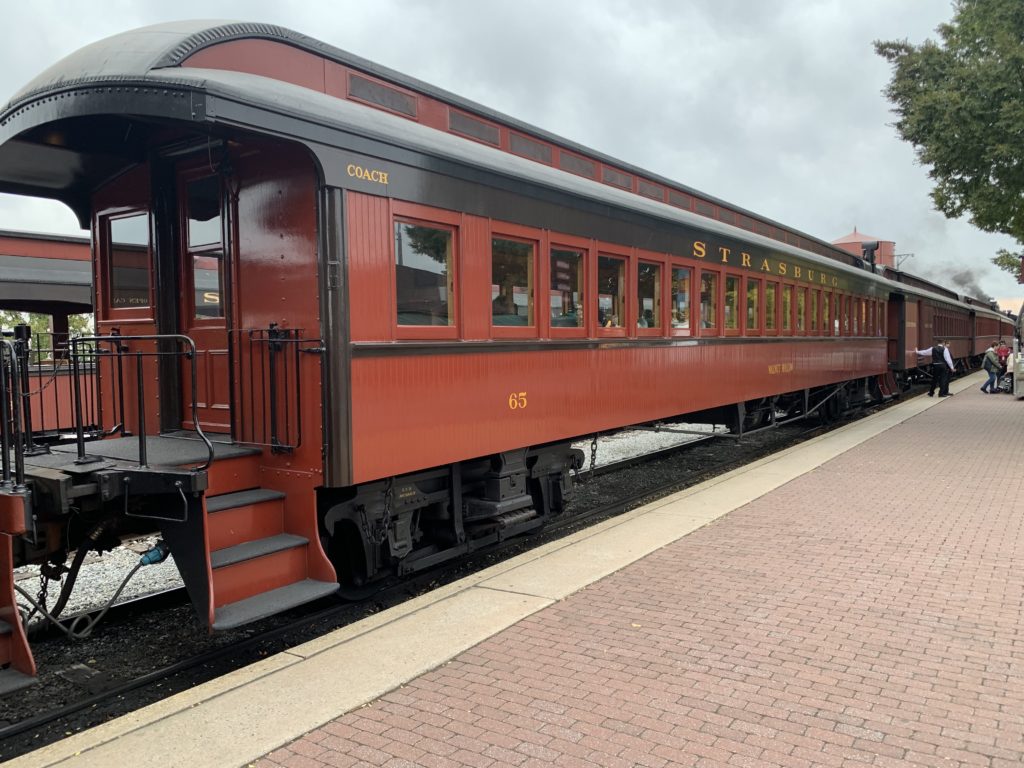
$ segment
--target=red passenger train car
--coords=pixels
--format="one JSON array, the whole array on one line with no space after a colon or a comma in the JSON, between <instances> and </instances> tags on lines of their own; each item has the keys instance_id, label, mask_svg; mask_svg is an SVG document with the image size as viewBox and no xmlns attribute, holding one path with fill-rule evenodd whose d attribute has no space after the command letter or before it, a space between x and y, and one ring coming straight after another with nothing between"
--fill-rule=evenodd
<instances>
[{"instance_id":1,"label":"red passenger train car","mask_svg":"<svg viewBox=\"0 0 1024 768\"><path fill-rule=\"evenodd\" d=\"M541 526L563 510L571 470L582 459L571 439L634 424L678 420L724 423L743 431L773 420L776 414L834 413L848 401L889 395L918 363L913 351L936 333L963 335L963 359L976 355L975 323L1001 324L999 314L924 285L909 285L828 244L285 29L266 25L181 22L130 32L89 46L45 71L0 111L0 190L63 200L92 231L97 333L72 344L72 363L96 370L103 439L54 446L49 453L25 456L14 410L5 414L4 476L0 492L0 608L6 615L8 673L13 687L34 670L14 604L11 569L25 562L65 563L71 549L106 549L127 535L156 530L163 538L153 558L172 553L201 620L214 629L230 628L343 588L353 592L391 573L408 573ZM5 400L15 402L15 354L4 350Z\"/></svg>"}]
</instances>

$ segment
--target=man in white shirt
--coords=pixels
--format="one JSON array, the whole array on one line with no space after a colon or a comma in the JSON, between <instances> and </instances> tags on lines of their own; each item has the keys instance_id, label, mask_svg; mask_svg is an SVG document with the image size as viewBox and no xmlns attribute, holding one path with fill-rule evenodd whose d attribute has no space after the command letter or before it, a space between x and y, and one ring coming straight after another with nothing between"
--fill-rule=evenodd
<instances>
[{"instance_id":1,"label":"man in white shirt","mask_svg":"<svg viewBox=\"0 0 1024 768\"><path fill-rule=\"evenodd\" d=\"M948 391L950 376L954 369L954 364L948 348L941 339L935 337L932 347L922 350L915 349L916 354L923 357L931 357L931 380L928 395L933 397L935 388L938 387L940 397L950 396Z\"/></svg>"}]
</instances>

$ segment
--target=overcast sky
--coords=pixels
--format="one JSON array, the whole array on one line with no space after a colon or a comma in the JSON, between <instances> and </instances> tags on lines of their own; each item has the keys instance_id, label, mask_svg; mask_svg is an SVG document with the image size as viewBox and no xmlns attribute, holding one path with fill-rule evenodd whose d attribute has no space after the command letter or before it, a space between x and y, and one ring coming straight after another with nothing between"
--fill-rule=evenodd
<instances>
[{"instance_id":1,"label":"overcast sky","mask_svg":"<svg viewBox=\"0 0 1024 768\"><path fill-rule=\"evenodd\" d=\"M1019 310L1024 292L1013 277L989 264L997 249L1016 247L1012 238L983 233L965 221L949 221L932 208L927 170L916 163L912 148L897 138L883 90L891 74L888 65L873 52L873 39L936 39L935 27L953 16L950 0L518 0L503 3L480 0L344 0L292 2L288 0L105 0L101 4L64 0L6 1L3 13L7 37L0 51L0 103L5 103L25 83L61 57L93 41L135 27L178 19L201 18L259 21L282 25L448 90L539 127L826 240L841 238L854 229L896 243L897 253L914 253L902 268L972 292L1000 298L1003 309ZM62 205L0 195L0 229L80 234L73 217Z\"/></svg>"}]
</instances>

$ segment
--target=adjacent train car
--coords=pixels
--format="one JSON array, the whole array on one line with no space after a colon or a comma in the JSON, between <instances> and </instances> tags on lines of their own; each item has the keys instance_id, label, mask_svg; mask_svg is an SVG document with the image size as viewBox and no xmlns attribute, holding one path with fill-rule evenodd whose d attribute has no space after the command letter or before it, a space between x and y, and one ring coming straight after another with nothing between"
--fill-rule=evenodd
<instances>
[{"instance_id":1,"label":"adjacent train car","mask_svg":"<svg viewBox=\"0 0 1024 768\"><path fill-rule=\"evenodd\" d=\"M163 535L155 559L172 553L201 620L216 630L230 628L343 588L352 593L388 574L411 572L541 526L563 511L570 471L582 461L572 439L634 424L675 420L724 422L738 432L773 422L777 414L836 413L850 401L893 394L931 332L943 333L941 319L998 314L877 273L868 263L806 235L290 31L267 25L182 22L131 32L91 45L44 72L0 111L0 190L63 200L92 231L97 334L71 343L70 363L96 371L103 440L86 441L80 416L75 444L26 457L14 408L4 415L4 475L0 493L0 608L6 615L8 673L34 671L14 603L10 572L17 563L49 561L59 571L72 548L106 549L125 535L156 529ZM17 404L16 354L3 348L5 401Z\"/></svg>"},{"instance_id":2,"label":"adjacent train car","mask_svg":"<svg viewBox=\"0 0 1024 768\"><path fill-rule=\"evenodd\" d=\"M949 342L952 356L966 368L974 367L993 341L1005 340L1009 344L1016 335L1016 319L1012 314L1001 313L988 302L961 294L920 277L885 266L880 272L887 278L904 286L903 291L894 298L896 305L889 309L894 312L905 295L910 306L900 310L906 315L896 321L905 325L918 349L930 346L934 338L941 338ZM908 356L897 368L910 376L914 369L913 360Z\"/></svg>"}]
</instances>

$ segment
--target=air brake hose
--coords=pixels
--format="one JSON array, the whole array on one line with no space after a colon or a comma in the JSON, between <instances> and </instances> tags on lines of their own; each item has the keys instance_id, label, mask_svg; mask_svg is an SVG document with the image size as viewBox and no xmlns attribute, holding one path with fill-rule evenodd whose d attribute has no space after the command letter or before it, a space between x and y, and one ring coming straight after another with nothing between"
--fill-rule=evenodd
<instances>
[{"instance_id":1,"label":"air brake hose","mask_svg":"<svg viewBox=\"0 0 1024 768\"><path fill-rule=\"evenodd\" d=\"M88 533L85 540L78 546L72 563L68 571L68 576L63 586L57 602L50 613L53 618L59 617L66 606L74 587L78 575L85 558L91 548L85 544L95 544L106 527L108 522L104 520L97 523Z\"/></svg>"}]
</instances>

